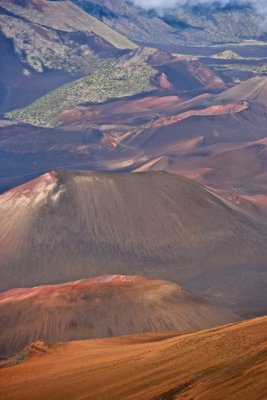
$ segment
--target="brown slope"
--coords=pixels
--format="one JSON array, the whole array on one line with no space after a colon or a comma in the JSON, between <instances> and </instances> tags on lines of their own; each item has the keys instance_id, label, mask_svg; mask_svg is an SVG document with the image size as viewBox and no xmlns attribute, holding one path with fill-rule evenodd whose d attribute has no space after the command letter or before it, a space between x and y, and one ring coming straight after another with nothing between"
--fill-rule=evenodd
<instances>
[{"instance_id":1,"label":"brown slope","mask_svg":"<svg viewBox=\"0 0 267 400\"><path fill-rule=\"evenodd\" d=\"M70 1L27 0L23 1L18 1L0 0L0 6L9 12L22 19L35 24L40 24L40 25L57 31L74 32L89 32L101 38L113 46L120 49L131 49L139 47L125 37L92 16L86 13Z\"/></svg>"},{"instance_id":2,"label":"brown slope","mask_svg":"<svg viewBox=\"0 0 267 400\"><path fill-rule=\"evenodd\" d=\"M263 317L237 324L180 336L154 334L97 340L74 342L53 347L38 342L19 356L30 359L16 366L2 369L0 378L1 396L2 400L29 400L38 398L56 400L76 399L127 400L195 399L204 400L262 400L267 398L266 376L267 372L267 318Z\"/></svg>"},{"instance_id":3,"label":"brown slope","mask_svg":"<svg viewBox=\"0 0 267 400\"><path fill-rule=\"evenodd\" d=\"M68 129L83 129L93 124L118 125L117 129L127 129L127 124L128 125L138 126L143 123L151 120L158 114L169 114L172 110L174 113L181 102L181 99L176 95L167 95L163 96L159 95L157 96L147 96L140 98L119 99L101 104L92 104L84 106L82 110L75 109L70 111L61 112L57 117L58 121L63 124L63 128Z\"/></svg>"},{"instance_id":4,"label":"brown slope","mask_svg":"<svg viewBox=\"0 0 267 400\"><path fill-rule=\"evenodd\" d=\"M232 310L242 315L258 314L266 309L266 265L267 251L266 247L267 229L263 223L200 186L180 177L166 173L115 174L71 171L50 172L37 179L3 194L0 198L0 256L1 264L0 275L1 289L65 282L102 274L143 274L151 278L165 279L178 283L209 298L231 306Z\"/></svg>"},{"instance_id":5,"label":"brown slope","mask_svg":"<svg viewBox=\"0 0 267 400\"><path fill-rule=\"evenodd\" d=\"M0 355L9 356L19 351L30 343L41 338L54 342L123 335L137 333L169 330L186 331L203 329L239 320L239 317L188 292L178 285L165 281L151 280L138 276L107 275L59 285L20 289L12 289L0 294Z\"/></svg>"}]
</instances>

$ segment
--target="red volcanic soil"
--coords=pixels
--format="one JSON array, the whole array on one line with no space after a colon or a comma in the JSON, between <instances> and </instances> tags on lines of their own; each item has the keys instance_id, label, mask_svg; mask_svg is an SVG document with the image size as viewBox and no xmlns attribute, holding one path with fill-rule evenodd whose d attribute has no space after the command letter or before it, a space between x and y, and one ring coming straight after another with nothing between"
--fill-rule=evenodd
<instances>
[{"instance_id":1,"label":"red volcanic soil","mask_svg":"<svg viewBox=\"0 0 267 400\"><path fill-rule=\"evenodd\" d=\"M11 355L20 350L29 343L41 338L51 341L67 341L75 339L85 339L99 337L105 337L136 333L169 330L185 331L201 329L240 320L238 316L222 308L213 305L199 297L187 292L178 285L165 281L149 280L139 276L105 275L94 278L77 281L60 285L54 285L14 289L0 293L0 355Z\"/></svg>"},{"instance_id":2,"label":"red volcanic soil","mask_svg":"<svg viewBox=\"0 0 267 400\"><path fill-rule=\"evenodd\" d=\"M53 189L57 185L59 174L57 171L51 171L46 173L41 176L12 189L4 194L2 198L7 200L9 198L14 200L16 198L20 199L22 197L29 200L33 199L36 200L40 194L40 196L45 196L48 191Z\"/></svg>"},{"instance_id":3,"label":"red volcanic soil","mask_svg":"<svg viewBox=\"0 0 267 400\"><path fill-rule=\"evenodd\" d=\"M147 400L178 399L219 400L229 399L242 400L262 400L267 398L266 376L267 372L267 316L252 320L210 330L182 335L168 334L151 334L85 341L78 341L52 346L40 341L19 354L17 358L27 360L14 366L1 369L0 380L1 400L34 400L38 399L61 400L93 400L97 399L106 400ZM16 363L14 358L9 364Z\"/></svg>"}]
</instances>

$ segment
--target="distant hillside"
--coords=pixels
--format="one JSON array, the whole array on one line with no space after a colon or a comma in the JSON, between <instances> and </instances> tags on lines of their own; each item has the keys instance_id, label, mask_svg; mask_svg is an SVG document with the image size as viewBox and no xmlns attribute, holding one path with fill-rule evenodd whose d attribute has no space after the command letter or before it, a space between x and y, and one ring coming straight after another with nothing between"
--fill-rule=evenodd
<instances>
[{"instance_id":1,"label":"distant hillside","mask_svg":"<svg viewBox=\"0 0 267 400\"><path fill-rule=\"evenodd\" d=\"M157 46L197 45L218 44L233 42L240 42L245 39L260 38L263 36L264 30L259 18L252 7L248 6L229 5L224 7L219 7L215 5L188 7L176 7L172 9L166 9L164 13L151 10L146 11L125 0L73 0L77 5L129 38L134 41Z\"/></svg>"}]
</instances>

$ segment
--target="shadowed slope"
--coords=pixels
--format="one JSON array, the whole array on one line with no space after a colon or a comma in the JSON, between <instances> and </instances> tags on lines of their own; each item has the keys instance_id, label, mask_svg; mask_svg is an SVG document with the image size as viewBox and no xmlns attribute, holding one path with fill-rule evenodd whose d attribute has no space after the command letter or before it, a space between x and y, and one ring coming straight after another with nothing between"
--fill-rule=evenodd
<instances>
[{"instance_id":1,"label":"shadowed slope","mask_svg":"<svg viewBox=\"0 0 267 400\"><path fill-rule=\"evenodd\" d=\"M0 275L1 289L65 282L102 274L142 274L151 278L164 279L180 283L189 289L231 306L233 311L247 315L263 312L266 308L266 248L267 228L258 220L200 186L183 178L163 172L158 173L122 174L69 171L48 173L26 184L16 188L0 196L0 254L1 264Z\"/></svg>"},{"instance_id":2,"label":"shadowed slope","mask_svg":"<svg viewBox=\"0 0 267 400\"><path fill-rule=\"evenodd\" d=\"M137 276L108 275L59 285L20 289L12 289L0 294L0 355L11 355L20 350L28 344L41 338L54 342L123 335L137 333L170 330L185 331L202 329L239 320L239 317L196 296L187 292L178 285L165 281L150 280Z\"/></svg>"},{"instance_id":3,"label":"shadowed slope","mask_svg":"<svg viewBox=\"0 0 267 400\"><path fill-rule=\"evenodd\" d=\"M117 338L74 342L49 348L45 343L37 343L23 353L31 358L19 365L1 370L0 385L2 400L30 400L40 398L54 400L82 400L98 399L105 400L147 400L178 399L221 400L225 399L246 400L261 400L267 397L266 375L267 371L267 318L264 317L230 326L180 336L152 334Z\"/></svg>"}]
</instances>

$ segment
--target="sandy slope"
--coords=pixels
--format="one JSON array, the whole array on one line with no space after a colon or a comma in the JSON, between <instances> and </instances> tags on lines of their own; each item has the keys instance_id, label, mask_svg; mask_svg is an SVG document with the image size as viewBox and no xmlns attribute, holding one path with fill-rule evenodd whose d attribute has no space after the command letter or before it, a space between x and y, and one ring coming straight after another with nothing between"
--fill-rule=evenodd
<instances>
[{"instance_id":1,"label":"sandy slope","mask_svg":"<svg viewBox=\"0 0 267 400\"><path fill-rule=\"evenodd\" d=\"M5 400L29 400L34 399L67 400L87 400L91 399L112 400L164 400L184 399L213 400L262 400L267 398L266 376L267 372L267 318L263 317L233 325L181 336L153 334L107 339L73 342L67 344L49 347L44 343L38 343L23 353L25 358L29 353L29 359L19 365L1 370L0 378L1 398Z\"/></svg>"}]
</instances>

